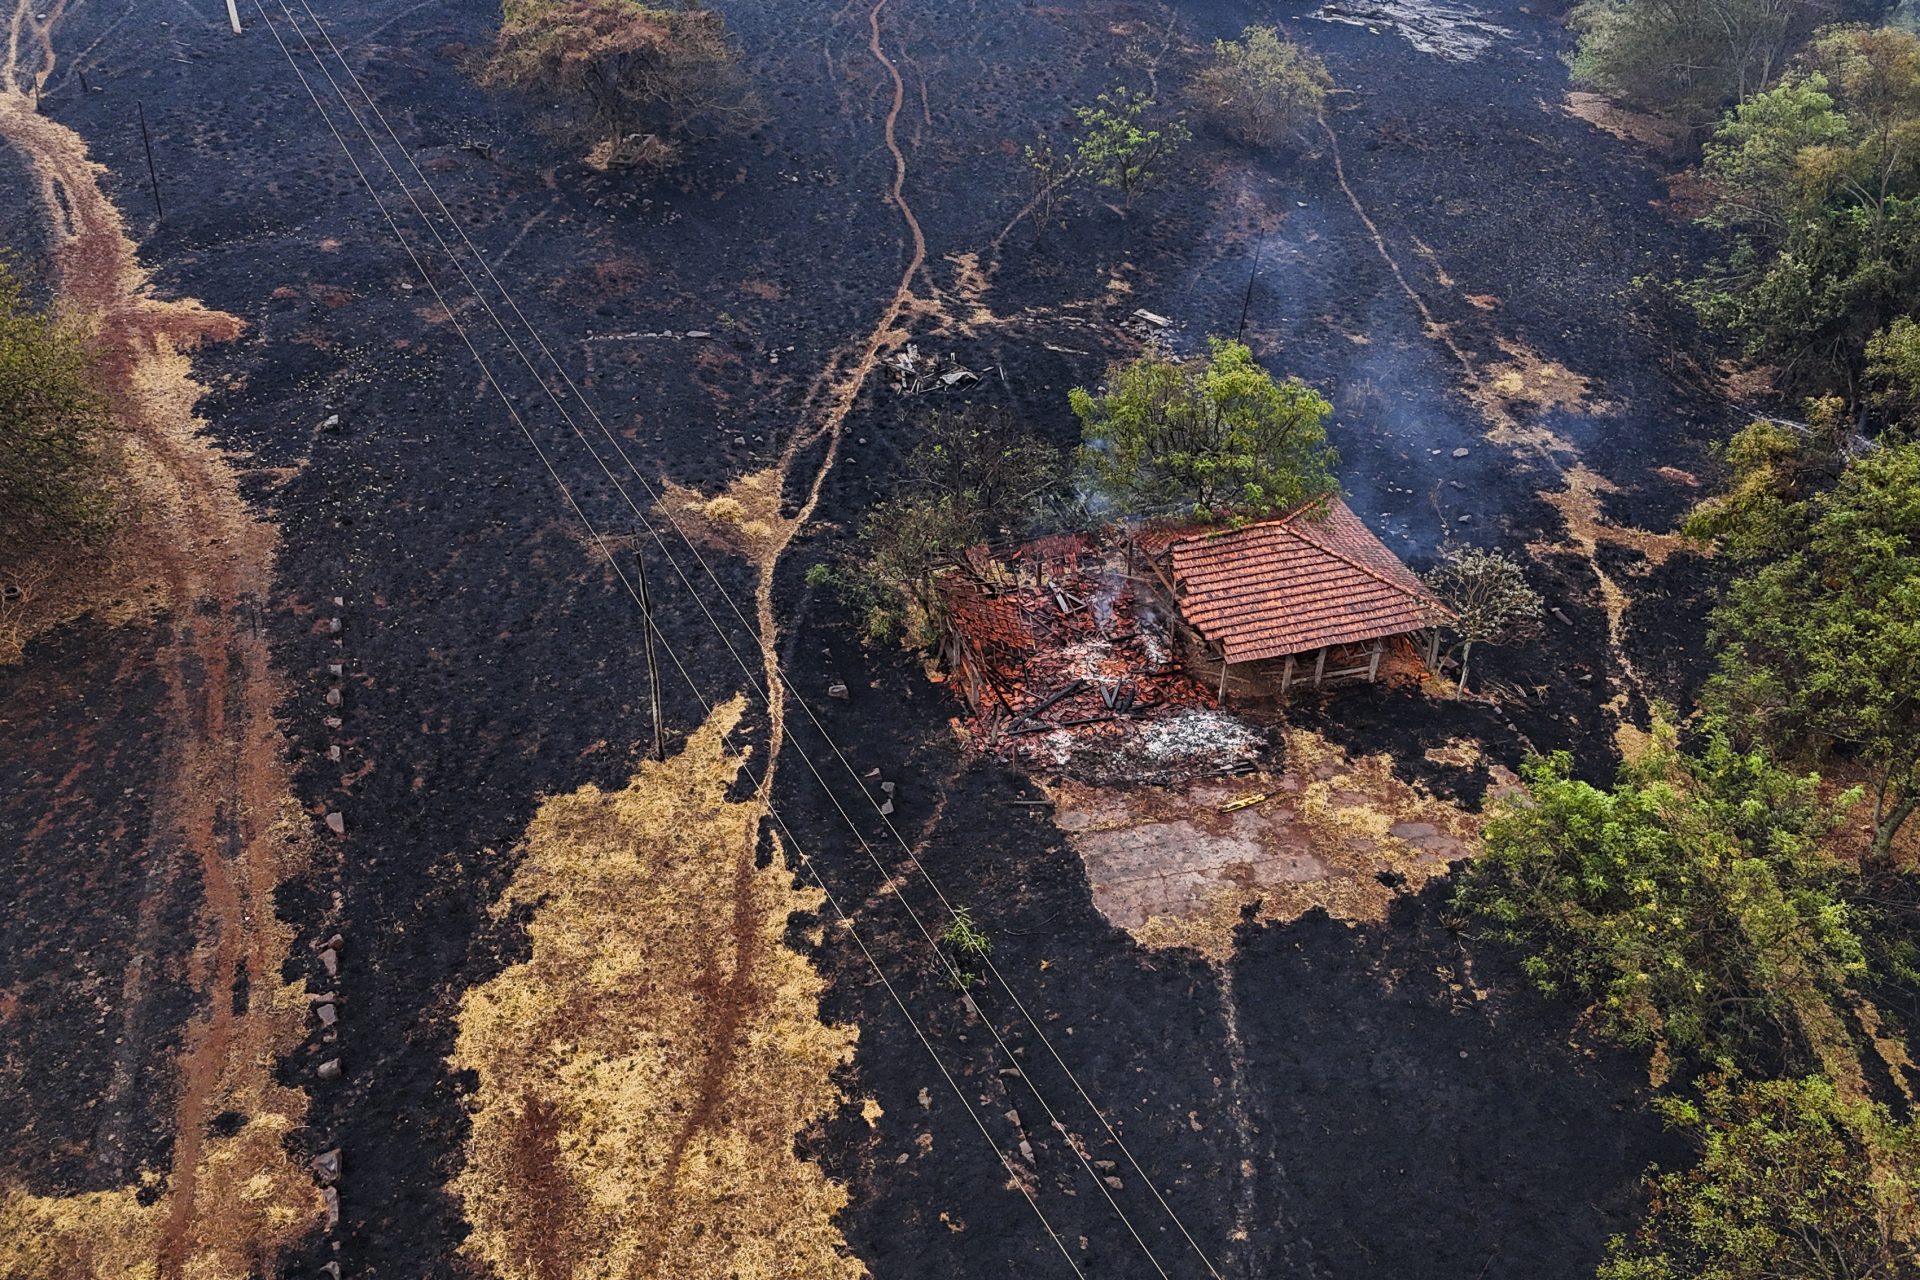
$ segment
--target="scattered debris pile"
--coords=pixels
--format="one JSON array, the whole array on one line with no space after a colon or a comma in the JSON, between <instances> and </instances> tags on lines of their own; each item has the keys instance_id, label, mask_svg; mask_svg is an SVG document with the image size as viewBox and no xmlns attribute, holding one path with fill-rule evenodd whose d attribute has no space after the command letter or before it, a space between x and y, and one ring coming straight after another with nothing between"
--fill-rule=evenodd
<instances>
[{"instance_id":1,"label":"scattered debris pile","mask_svg":"<svg viewBox=\"0 0 1920 1280\"><path fill-rule=\"evenodd\" d=\"M961 364L952 352L943 359L936 354L923 354L917 344L909 343L903 350L892 353L884 361L890 380L896 392L907 397L946 391L962 390L979 383L983 375ZM992 367L984 372L995 372Z\"/></svg>"},{"instance_id":2,"label":"scattered debris pile","mask_svg":"<svg viewBox=\"0 0 1920 1280\"><path fill-rule=\"evenodd\" d=\"M1055 535L1026 543L1001 556L977 547L968 572L952 572L940 582L946 617L941 656L947 675L971 708L960 729L976 747L1087 779L1170 780L1250 769L1265 742L1263 734L1218 709L1208 691L1185 673L1162 616L1148 598L1137 595L1123 567L1083 535Z\"/></svg>"}]
</instances>

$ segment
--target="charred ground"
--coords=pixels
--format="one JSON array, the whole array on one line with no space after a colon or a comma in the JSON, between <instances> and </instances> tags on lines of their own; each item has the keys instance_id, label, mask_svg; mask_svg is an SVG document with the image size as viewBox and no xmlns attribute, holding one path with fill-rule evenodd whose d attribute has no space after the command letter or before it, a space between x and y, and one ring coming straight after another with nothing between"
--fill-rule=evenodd
<instances>
[{"instance_id":1,"label":"charred ground","mask_svg":"<svg viewBox=\"0 0 1920 1280\"><path fill-rule=\"evenodd\" d=\"M1235 328L1257 254L1247 334L1270 363L1328 389L1354 507L1416 566L1448 536L1526 549L1568 623L1488 668L1531 694L1495 713L1372 692L1304 712L1325 735L1477 805L1485 775L1425 760L1425 749L1464 735L1509 765L1528 750L1572 749L1590 776L1611 770L1615 696L1685 698L1701 662L1704 564L1684 554L1644 573L1612 542L1584 554L1548 501L1572 455L1614 484L1602 512L1616 526L1666 530L1691 493L1655 466L1708 474L1705 448L1737 415L1681 379L1636 314L1632 279L1698 255L1645 156L1564 112L1558 25L1513 3L1486 7L1510 33L1473 61L1449 61L1361 27L1291 20L1342 84L1323 134L1294 154L1255 158L1204 131L1172 181L1127 217L1094 204L1040 242L1018 225L1017 147L1117 80L1174 92L1194 45L1276 15L1242 4L972 5L886 0L876 23L908 86L899 126L908 198L930 245L913 336L1005 371L991 393L1064 444L1064 392L1127 347L1110 322L1142 304L1177 317L1191 337ZM247 494L281 531L276 597L262 615L288 695L281 711L305 808L344 813L346 831L280 899L299 941L289 975L321 979L306 943L345 934L340 1081L317 1080L318 1040L278 1068L312 1097L300 1151L345 1150L341 1263L349 1275L456 1275L461 1212L445 1191L465 1144L464 1081L448 1069L459 997L525 954L515 919L488 919L542 796L625 782L645 744L645 680L632 608L390 235L256 15L234 40L214 3L156 18L138 7L77 6L56 28L64 59L40 108L85 135L163 288L243 318L244 334L197 357L212 432L244 459ZM952 900L972 906L1014 987L1218 1266L1237 1274L1520 1276L1579 1274L1638 1212L1637 1173L1669 1150L1647 1110L1641 1064L1587 1047L1572 1009L1534 999L1508 964L1447 930L1437 889L1360 928L1319 917L1247 930L1230 969L1139 948L1092 909L1081 864L1015 773L961 756L944 727L952 708L903 655L855 648L838 605L800 581L887 486L926 409L868 381L813 521L779 567L786 666L809 703L842 678L853 698L816 705L857 773L878 766L900 783L900 827ZM768 463L815 410L820 380L869 330L908 258L880 129L890 86L869 52L866 7L728 5L773 112L757 136L708 149L662 184L592 174L526 135L519 105L482 96L460 74L463 52L489 38L493 5L345 4L323 14L423 167L646 470L708 493ZM142 673L156 637L83 620L39 641L4 679L6 878L11 894L1 1115L26 1133L5 1170L40 1193L113 1185L166 1165L183 994L156 980L137 1009L117 1008L115 979L136 954L162 975L182 962L194 882L153 876L169 854L148 827L145 728L164 711ZM834 981L823 1015L862 1028L846 1092L881 1104L872 1126L851 1108L800 1143L854 1194L842 1228L876 1276L1059 1269L1059 1257L855 949L831 929L815 955ZM985 992L971 1014L795 755L787 757L778 805L1002 1145L1032 1140L1036 1195L1089 1275L1149 1275L1142 1256L983 1029L998 1026L1094 1159L1116 1161L1114 1197L1174 1275L1201 1270L1017 1014ZM631 535L619 497L497 341L476 339L595 523ZM1522 397L1499 412L1562 438L1574 454L1490 443L1486 371L1513 360L1503 340L1586 381L1584 402ZM667 636L712 700L744 687L742 673L675 581L662 576ZM108 1096L117 1057L135 1057L123 1155L70 1098ZM167 215L147 219L135 101L153 125ZM1625 667L1610 651L1601 570L1626 588ZM682 734L702 719L692 693L670 681L668 718ZM30 200L0 216L14 245L38 242ZM797 725L794 740L848 794L819 736ZM747 567L715 558L729 591L750 598ZM322 703L333 661L345 666L344 708ZM391 186L381 188L414 242L429 247Z\"/></svg>"}]
</instances>

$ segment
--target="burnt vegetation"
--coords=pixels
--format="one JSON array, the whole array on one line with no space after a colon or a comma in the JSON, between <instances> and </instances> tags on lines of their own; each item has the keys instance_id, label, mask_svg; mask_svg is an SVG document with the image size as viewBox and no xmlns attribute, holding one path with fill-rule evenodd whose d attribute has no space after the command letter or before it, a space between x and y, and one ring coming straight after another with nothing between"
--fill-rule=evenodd
<instances>
[{"instance_id":1,"label":"burnt vegetation","mask_svg":"<svg viewBox=\"0 0 1920 1280\"><path fill-rule=\"evenodd\" d=\"M327 1226L253 1250L259 1273L714 1276L831 1275L1171 1274L1173 1224L1221 1274L1905 1280L1920 1274L1920 1146L1906 1046L1920 990L1920 37L1849 0L1583 0L1559 27L1522 6L1331 6L1280 25L1119 2L977 11L620 0L507 0L498 17L372 5L365 73L437 136L491 115L501 148L422 148L538 321L589 369L568 397L627 409L588 460L537 417L548 474L477 426L472 376L413 359L481 314L387 288L396 263L341 249L365 228L269 191L259 223L300 227L258 258L215 219L151 232L186 280L254 304L262 272L287 273L248 351L208 357L209 429L288 532L277 589L179 604L150 629L188 635L219 604L274 632L291 742L245 744L304 770L279 822L339 845L279 890L314 944L347 930L350 997L273 1069L314 1104L270 1141L285 1154L332 1147ZM5 1112L33 1132L67 1064L157 1099L125 1176L89 1151L88 1120L60 1119L59 1154L0 1177L0 1258L37 1277L104 1272L57 1242L114 1236L90 1196L147 1210L161 1193L172 1083L109 1008L120 974L92 972L70 1007L47 1000L60 921L33 919L9 947ZM0 764L15 879L58 856L61 894L96 892L72 846L171 848L175 833L120 772L155 731L114 722L142 653L93 619L43 640L0 708L35 743ZM93 332L0 267L0 561L109 546L130 499ZM1160 642L1187 597L1173 549L1247 544L1292 522L1338 578L1294 611L1339 620L1384 594L1419 605L1390 631L1198 664ZM957 598L980 610L1044 677L981 750L945 669ZM1137 922L1107 912L1077 837L1095 830L1129 886L1174 878L1157 859L1222 851L1231 893ZM87 910L185 968L200 926L179 903L142 915L146 886ZM1666 150L1628 155L1557 113L1573 81L1658 124ZM107 136L93 90L56 80L33 94ZM335 936L280 966L316 986L338 977ZM417 383L377 400L350 334ZM1133 743L1076 775L1071 730ZM1584 201L1530 228L1510 210L1540 193ZM611 458L670 500L615 502ZM910 339L947 353L882 386ZM176 679L216 701L221 675L195 656ZM1690 358L1679 390L1652 370L1669 348ZM1429 809L1377 805L1382 777ZM221 791L214 822L266 801ZM656 637L692 688L654 669ZM298 171L275 144L245 158Z\"/></svg>"}]
</instances>

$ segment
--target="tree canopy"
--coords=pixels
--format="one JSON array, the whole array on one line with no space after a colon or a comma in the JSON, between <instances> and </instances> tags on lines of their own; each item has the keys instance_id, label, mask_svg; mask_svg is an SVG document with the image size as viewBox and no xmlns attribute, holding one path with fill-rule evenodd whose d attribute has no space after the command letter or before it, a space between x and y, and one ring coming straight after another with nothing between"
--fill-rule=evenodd
<instances>
[{"instance_id":1,"label":"tree canopy","mask_svg":"<svg viewBox=\"0 0 1920 1280\"><path fill-rule=\"evenodd\" d=\"M1100 94L1094 106L1074 109L1078 125L1074 155L1074 172L1087 175L1098 184L1120 192L1125 206L1130 209L1136 196L1163 177L1163 162L1191 140L1191 133L1179 119L1155 124L1150 116L1156 105L1153 99L1122 87Z\"/></svg>"},{"instance_id":2,"label":"tree canopy","mask_svg":"<svg viewBox=\"0 0 1920 1280\"><path fill-rule=\"evenodd\" d=\"M1738 337L1748 357L1781 365L1788 385L1854 391L1869 340L1920 306L1920 36L1885 28L1840 28L1821 34L1780 82L1742 102L1729 113L1705 148L1701 169L1713 195L1705 223L1731 236L1729 253L1684 291L1704 320Z\"/></svg>"},{"instance_id":3,"label":"tree canopy","mask_svg":"<svg viewBox=\"0 0 1920 1280\"><path fill-rule=\"evenodd\" d=\"M1459 638L1459 691L1465 692L1472 646L1477 643L1505 644L1525 637L1537 630L1542 614L1542 596L1528 583L1523 565L1514 557L1496 549L1459 547L1448 550L1424 580L1455 615L1444 625Z\"/></svg>"},{"instance_id":4,"label":"tree canopy","mask_svg":"<svg viewBox=\"0 0 1920 1280\"><path fill-rule=\"evenodd\" d=\"M1109 368L1107 390L1073 389L1069 403L1082 425L1082 459L1096 487L1112 501L1136 512L1185 505L1204 518L1225 514L1263 515L1337 493L1337 454L1327 442L1324 424L1332 405L1315 390L1296 379L1274 380L1242 342L1213 338L1206 357L1177 361L1156 349Z\"/></svg>"},{"instance_id":5,"label":"tree canopy","mask_svg":"<svg viewBox=\"0 0 1920 1280\"><path fill-rule=\"evenodd\" d=\"M1655 112L1693 130L1710 126L1725 108L1769 87L1787 63L1791 49L1815 27L1838 16L1831 0L1582 0L1569 17L1580 38L1573 68L1575 78L1644 111Z\"/></svg>"},{"instance_id":6,"label":"tree canopy","mask_svg":"<svg viewBox=\"0 0 1920 1280\"><path fill-rule=\"evenodd\" d=\"M1793 475L1794 455L1771 435L1772 448L1749 462L1758 473L1734 476L1743 504L1713 508L1694 527L1721 535L1729 553L1745 562L1714 615L1714 635L1723 647L1718 668L1706 691L1710 703L1743 738L1816 757L1838 755L1866 768L1874 791L1874 856L1888 858L1893 841L1920 803L1920 442L1873 449L1845 465L1832 485L1806 496L1767 487Z\"/></svg>"},{"instance_id":7,"label":"tree canopy","mask_svg":"<svg viewBox=\"0 0 1920 1280\"><path fill-rule=\"evenodd\" d=\"M1311 52L1282 38L1273 26L1248 26L1237 41L1215 40L1211 62L1194 76L1189 89L1206 110L1237 140L1254 148L1272 145L1314 118L1333 82L1323 62Z\"/></svg>"},{"instance_id":8,"label":"tree canopy","mask_svg":"<svg viewBox=\"0 0 1920 1280\"><path fill-rule=\"evenodd\" d=\"M121 505L121 488L113 473L119 427L102 383L91 334L84 326L32 305L4 257L0 255L0 558L57 544L97 539L109 529Z\"/></svg>"},{"instance_id":9,"label":"tree canopy","mask_svg":"<svg viewBox=\"0 0 1920 1280\"><path fill-rule=\"evenodd\" d=\"M1638 1233L1612 1240L1599 1280L1770 1280L1775 1277L1805 1277L1811 1280L1895 1280L1920 1273L1920 1127L1898 1121L1878 1102L1845 1098L1822 1077L1753 1081L1724 1076L1710 1081L1697 1103L1667 1098L1656 1103L1671 1126L1696 1138L1704 1153L1696 1169L1650 1176L1651 1213Z\"/></svg>"},{"instance_id":10,"label":"tree canopy","mask_svg":"<svg viewBox=\"0 0 1920 1280\"><path fill-rule=\"evenodd\" d=\"M588 161L599 165L664 167L674 162L685 138L751 128L759 119L759 106L741 71L739 53L720 13L691 0L679 5L644 4L631 0L504 0L502 24L493 51L479 72L482 84L525 91L542 105L542 128L562 144L589 146Z\"/></svg>"},{"instance_id":11,"label":"tree canopy","mask_svg":"<svg viewBox=\"0 0 1920 1280\"><path fill-rule=\"evenodd\" d=\"M884 640L904 630L920 641L929 640L925 625L938 614L934 578L945 569L964 568L967 548L999 536L1024 534L1057 491L1066 471L1060 450L1020 431L1002 414L965 410L931 418L925 440L910 453L898 494L872 508L861 527L858 558L845 582L868 639Z\"/></svg>"},{"instance_id":12,"label":"tree canopy","mask_svg":"<svg viewBox=\"0 0 1920 1280\"><path fill-rule=\"evenodd\" d=\"M1524 949L1526 971L1544 991L1569 993L1591 1003L1602 1028L1624 1043L1708 1059L1761 1049L1761 1057L1806 1059L1826 1034L1826 1002L1864 963L1841 891L1843 871L1818 845L1832 817L1818 802L1814 779L1795 776L1716 737L1699 757L1683 755L1664 726L1642 759L1626 764L1609 790L1573 778L1564 752L1528 767L1528 793L1503 802L1485 830L1484 851L1468 873L1457 900L1497 936Z\"/></svg>"}]
</instances>

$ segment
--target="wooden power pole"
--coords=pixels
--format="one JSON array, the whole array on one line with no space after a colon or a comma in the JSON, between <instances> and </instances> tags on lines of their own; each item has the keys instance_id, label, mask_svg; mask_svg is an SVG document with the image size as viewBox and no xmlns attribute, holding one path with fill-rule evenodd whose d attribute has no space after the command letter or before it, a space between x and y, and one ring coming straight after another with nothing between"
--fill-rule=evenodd
<instances>
[{"instance_id":1,"label":"wooden power pole","mask_svg":"<svg viewBox=\"0 0 1920 1280\"><path fill-rule=\"evenodd\" d=\"M654 742L653 754L656 761L663 762L666 758L664 734L661 687L656 656L653 611L645 564L643 547L636 546L635 553L639 598L643 619L644 652L648 671L650 704Z\"/></svg>"}]
</instances>

